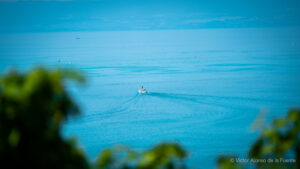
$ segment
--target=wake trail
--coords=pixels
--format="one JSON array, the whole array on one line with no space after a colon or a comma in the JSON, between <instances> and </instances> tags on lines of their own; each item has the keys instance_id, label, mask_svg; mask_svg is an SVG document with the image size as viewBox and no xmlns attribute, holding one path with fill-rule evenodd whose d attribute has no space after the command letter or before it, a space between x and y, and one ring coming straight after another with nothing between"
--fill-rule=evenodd
<instances>
[{"instance_id":1,"label":"wake trail","mask_svg":"<svg viewBox=\"0 0 300 169\"><path fill-rule=\"evenodd\" d=\"M97 118L101 118L101 117L105 118L114 114L119 113L126 113L131 108L133 109L138 108L142 108L144 103L147 103L148 97L151 97L178 103L191 103L201 105L215 106L232 109L245 109L254 108L257 104L262 102L267 103L281 103L285 101L283 100L266 99L260 98L253 98L233 96L222 96L206 95L202 94L198 95L192 94L167 93L159 92L150 92L145 94L140 94L136 93L135 95L124 101L110 108L103 111L99 111L98 113L84 115L69 119L70 120L78 119L87 120Z\"/></svg>"},{"instance_id":2,"label":"wake trail","mask_svg":"<svg viewBox=\"0 0 300 169\"><path fill-rule=\"evenodd\" d=\"M154 97L156 98L165 100L166 99L174 102L179 103L179 101L183 103L192 103L202 105L215 106L232 109L243 109L247 110L254 108L258 105L262 103L281 103L286 101L284 100L267 99L261 98L240 97L236 96L224 96L204 95L186 94L170 93L166 93L152 92L146 94L147 96Z\"/></svg>"},{"instance_id":3,"label":"wake trail","mask_svg":"<svg viewBox=\"0 0 300 169\"><path fill-rule=\"evenodd\" d=\"M235 101L254 102L271 102L276 103L289 102L285 100L268 99L260 98L241 97L235 96L224 96L206 95L202 95L184 94L168 93L164 93L152 92L147 94L149 96L151 96L163 99L166 98L170 99L187 101L196 102L202 101L204 99L222 100L227 101Z\"/></svg>"},{"instance_id":4,"label":"wake trail","mask_svg":"<svg viewBox=\"0 0 300 169\"><path fill-rule=\"evenodd\" d=\"M99 111L99 113L89 114L85 115L81 115L81 116L70 119L67 121L80 120L87 120L94 119L100 117L105 117L114 114L114 113L123 112L127 111L131 106L132 104L136 104L139 98L139 95L137 94L132 97L126 100L120 104L117 105L109 109L103 111Z\"/></svg>"}]
</instances>

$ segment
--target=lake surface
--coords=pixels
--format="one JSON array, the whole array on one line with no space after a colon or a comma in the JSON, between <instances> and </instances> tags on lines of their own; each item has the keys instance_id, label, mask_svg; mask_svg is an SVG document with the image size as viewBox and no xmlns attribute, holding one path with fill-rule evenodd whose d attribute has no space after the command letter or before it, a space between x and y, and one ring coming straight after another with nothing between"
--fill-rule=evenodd
<instances>
[{"instance_id":1,"label":"lake surface","mask_svg":"<svg viewBox=\"0 0 300 169\"><path fill-rule=\"evenodd\" d=\"M62 134L66 137L76 137L88 156L95 159L101 149L110 147L116 144L124 144L137 149L149 148L159 142L166 141L175 141L183 145L190 153L188 160L189 166L200 168L215 168L215 158L220 154L233 153L244 156L259 133L250 130L252 122L261 111L268 111L267 120L284 115L290 107L300 105L300 33L299 28L267 28L263 29L223 29L144 31L82 32L35 33L13 34L0 34L0 68L2 72L13 66L25 71L35 65L40 64L53 68L58 66L75 68L85 73L88 79L86 87L73 84L67 86L82 109L82 116L67 121ZM150 93L146 95L137 94L137 90L143 85Z\"/></svg>"}]
</instances>

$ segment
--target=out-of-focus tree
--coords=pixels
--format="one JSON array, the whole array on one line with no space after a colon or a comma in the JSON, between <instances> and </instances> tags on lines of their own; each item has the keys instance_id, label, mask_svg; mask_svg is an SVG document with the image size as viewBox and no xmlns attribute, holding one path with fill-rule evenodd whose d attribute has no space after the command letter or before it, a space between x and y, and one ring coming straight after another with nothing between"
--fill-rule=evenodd
<instances>
[{"instance_id":1,"label":"out-of-focus tree","mask_svg":"<svg viewBox=\"0 0 300 169\"><path fill-rule=\"evenodd\" d=\"M127 147L121 146L123 147L117 147L110 149L104 150L101 154L99 158L97 163L96 168L101 169L185 169L184 161L183 161L187 154L181 147L181 146L175 143L166 143L157 145L153 148L143 152L138 152Z\"/></svg>"},{"instance_id":2,"label":"out-of-focus tree","mask_svg":"<svg viewBox=\"0 0 300 169\"><path fill-rule=\"evenodd\" d=\"M300 169L300 111L297 109L291 109L288 113L286 117L273 120L272 124L268 126L264 126L260 135L251 148L249 152L248 165L244 165L240 164L235 160L237 158L230 156L225 156L219 157L218 162L218 169L244 168L249 167L254 167L258 169Z\"/></svg>"},{"instance_id":3,"label":"out-of-focus tree","mask_svg":"<svg viewBox=\"0 0 300 169\"><path fill-rule=\"evenodd\" d=\"M76 72L65 69L48 71L42 68L38 68L28 73L20 73L16 71L11 71L3 75L0 82L0 168L47 168L51 169L55 168L74 169L78 168L82 169L89 168L89 165L81 151L75 146L75 142L71 140L64 140L60 134L62 123L68 115L75 115L79 113L79 109L69 95L64 85L65 80L70 79L79 82L84 82L83 76Z\"/></svg>"}]
</instances>

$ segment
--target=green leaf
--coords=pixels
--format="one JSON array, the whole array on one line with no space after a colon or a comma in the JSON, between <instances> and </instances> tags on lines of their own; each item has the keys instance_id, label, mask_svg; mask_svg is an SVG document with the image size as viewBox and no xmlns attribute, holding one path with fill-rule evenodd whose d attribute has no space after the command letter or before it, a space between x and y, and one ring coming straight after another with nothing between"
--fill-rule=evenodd
<instances>
[{"instance_id":1,"label":"green leaf","mask_svg":"<svg viewBox=\"0 0 300 169\"><path fill-rule=\"evenodd\" d=\"M20 134L18 130L14 128L10 133L8 137L8 141L9 143L12 147L16 147L18 144L20 140Z\"/></svg>"}]
</instances>

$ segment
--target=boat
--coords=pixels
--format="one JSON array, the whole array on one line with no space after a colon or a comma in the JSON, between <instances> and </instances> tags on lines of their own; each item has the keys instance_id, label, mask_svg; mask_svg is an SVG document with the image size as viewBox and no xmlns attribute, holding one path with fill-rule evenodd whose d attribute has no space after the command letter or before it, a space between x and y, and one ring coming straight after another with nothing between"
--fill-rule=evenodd
<instances>
[{"instance_id":1,"label":"boat","mask_svg":"<svg viewBox=\"0 0 300 169\"><path fill-rule=\"evenodd\" d=\"M138 91L138 93L143 94L148 93L148 92L144 87L143 89L143 85Z\"/></svg>"}]
</instances>

